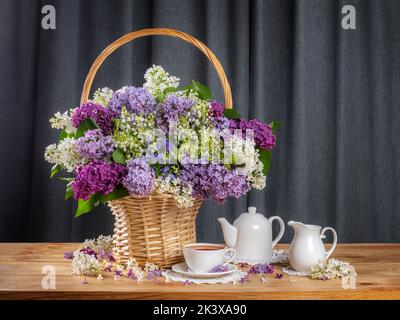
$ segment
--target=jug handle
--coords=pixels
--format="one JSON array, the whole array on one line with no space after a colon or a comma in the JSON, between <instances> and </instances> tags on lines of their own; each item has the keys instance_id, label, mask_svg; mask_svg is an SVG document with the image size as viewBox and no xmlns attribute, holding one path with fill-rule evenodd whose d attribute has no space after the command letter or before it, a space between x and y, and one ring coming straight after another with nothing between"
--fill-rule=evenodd
<instances>
[{"instance_id":1,"label":"jug handle","mask_svg":"<svg viewBox=\"0 0 400 320\"><path fill-rule=\"evenodd\" d=\"M337 234L335 230L333 228L329 227L326 227L321 230L320 237L322 239L326 239L325 232L329 230L332 232L333 236L333 242L331 248L326 253L325 261L329 258L335 249L337 244Z\"/></svg>"},{"instance_id":2,"label":"jug handle","mask_svg":"<svg viewBox=\"0 0 400 320\"><path fill-rule=\"evenodd\" d=\"M278 216L273 216L268 219L268 220L272 225L273 220L277 220L279 222L280 226L280 230L278 234L274 240L273 240L272 244L272 248L274 248L277 243L279 242L283 235L285 229L285 225L282 219Z\"/></svg>"}]
</instances>

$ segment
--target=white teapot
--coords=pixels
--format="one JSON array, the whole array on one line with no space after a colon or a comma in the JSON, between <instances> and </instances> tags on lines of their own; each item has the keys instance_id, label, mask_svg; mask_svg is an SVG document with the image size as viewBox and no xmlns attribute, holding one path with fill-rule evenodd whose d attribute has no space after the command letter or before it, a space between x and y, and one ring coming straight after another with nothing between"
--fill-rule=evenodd
<instances>
[{"instance_id":1,"label":"white teapot","mask_svg":"<svg viewBox=\"0 0 400 320\"><path fill-rule=\"evenodd\" d=\"M251 264L264 263L270 263L272 256L272 251L275 246L282 237L284 232L285 226L283 220L277 216L270 217L268 220L264 215L256 212L256 207L249 207L247 213L243 213L236 219L232 225L224 218L219 218L218 220L222 227L225 241L227 246L236 250L235 263L247 263ZM280 231L276 238L272 241L272 223L276 219L280 225Z\"/></svg>"},{"instance_id":2,"label":"white teapot","mask_svg":"<svg viewBox=\"0 0 400 320\"><path fill-rule=\"evenodd\" d=\"M330 256L336 247L337 241L337 235L335 230L330 227L326 227L321 230L321 226L305 224L299 222L289 221L287 226L291 226L295 231L294 237L289 249L289 261L293 269L300 272L307 273L311 272L311 268L320 262L325 262ZM333 233L333 242L329 251L325 251L324 245L322 241L325 237L325 232L329 230Z\"/></svg>"}]
</instances>

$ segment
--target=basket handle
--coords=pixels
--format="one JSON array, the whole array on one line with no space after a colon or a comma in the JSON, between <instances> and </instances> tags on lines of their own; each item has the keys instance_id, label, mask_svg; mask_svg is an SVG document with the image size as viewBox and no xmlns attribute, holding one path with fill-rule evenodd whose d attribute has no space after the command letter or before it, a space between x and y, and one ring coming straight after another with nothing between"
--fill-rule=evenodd
<instances>
[{"instance_id":1,"label":"basket handle","mask_svg":"<svg viewBox=\"0 0 400 320\"><path fill-rule=\"evenodd\" d=\"M148 28L129 33L115 41L106 47L100 55L95 60L90 69L85 81L81 97L81 104L87 102L88 100L92 83L97 72L101 65L110 54L126 43L135 39L151 35L160 35L176 37L185 41L193 45L203 52L213 65L219 77L223 89L225 101L225 109L232 109L232 96L230 87L226 75L220 62L209 48L199 40L184 32L172 29L164 28Z\"/></svg>"}]
</instances>

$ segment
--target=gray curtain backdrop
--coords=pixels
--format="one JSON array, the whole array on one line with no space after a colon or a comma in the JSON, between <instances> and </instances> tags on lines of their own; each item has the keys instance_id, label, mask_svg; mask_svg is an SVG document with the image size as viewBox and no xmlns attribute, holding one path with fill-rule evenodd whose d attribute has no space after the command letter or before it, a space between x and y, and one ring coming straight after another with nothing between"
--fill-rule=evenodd
<instances>
[{"instance_id":1,"label":"gray curtain backdrop","mask_svg":"<svg viewBox=\"0 0 400 320\"><path fill-rule=\"evenodd\" d=\"M112 234L113 219L107 207L102 207L80 218L74 218L75 203L64 201L64 183L56 179L49 180L50 165L42 159L45 146L56 141L58 132L50 128L48 118L57 111L77 106L85 77L94 59L108 44L128 32L149 27L167 27L179 29L199 38L211 48L224 66L232 87L235 106L243 116L267 121L278 120L282 125L277 134L278 144L273 156L268 184L265 190L252 192L246 197L227 201L223 204L205 202L197 221L198 239L202 241L222 241L222 236L217 217L224 216L232 221L251 204L266 216L279 215L287 222L291 219L336 228L340 242L400 242L400 236L400 128L400 1L356 0L304 0L294 1L272 0L247 1L209 0L97 1L81 0L38 1L30 0L0 0L0 130L1 144L0 171L0 241L79 241L102 234ZM106 61L95 79L94 88L108 86L115 89L127 84L142 85L144 71L152 64L160 64L186 82L194 78L211 87L215 97L222 100L222 92L215 72L204 56L188 44L173 38L154 37L138 40L121 48ZM42 30L41 25L41 7L47 4L54 5L57 13L56 30ZM356 7L356 30L343 30L341 26L341 7L348 4ZM283 240L290 241L294 233L288 228Z\"/></svg>"}]
</instances>

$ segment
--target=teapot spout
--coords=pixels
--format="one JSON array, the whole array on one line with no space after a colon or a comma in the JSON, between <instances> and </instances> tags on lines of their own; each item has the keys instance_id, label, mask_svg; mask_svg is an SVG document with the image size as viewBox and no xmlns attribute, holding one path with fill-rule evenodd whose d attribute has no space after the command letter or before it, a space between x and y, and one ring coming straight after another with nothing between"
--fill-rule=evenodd
<instances>
[{"instance_id":1,"label":"teapot spout","mask_svg":"<svg viewBox=\"0 0 400 320\"><path fill-rule=\"evenodd\" d=\"M221 217L222 218L218 218L219 223L220 222L223 232L225 242L228 247L233 248L235 247L237 239L237 231L236 227L235 227L228 222L225 218Z\"/></svg>"}]
</instances>

